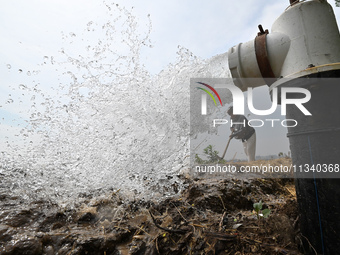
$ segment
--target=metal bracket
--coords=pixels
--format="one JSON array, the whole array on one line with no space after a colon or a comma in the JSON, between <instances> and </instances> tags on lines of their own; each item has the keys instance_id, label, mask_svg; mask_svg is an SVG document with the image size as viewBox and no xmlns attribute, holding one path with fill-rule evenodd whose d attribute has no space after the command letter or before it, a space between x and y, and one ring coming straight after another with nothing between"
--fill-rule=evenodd
<instances>
[{"instance_id":1,"label":"metal bracket","mask_svg":"<svg viewBox=\"0 0 340 255\"><path fill-rule=\"evenodd\" d=\"M267 28L264 32L262 25L259 25L258 27L260 31L254 41L255 47L255 52L258 65L262 76L267 85L269 86L274 83L277 79L276 79L269 62L267 49L266 38L267 34L269 34L268 30Z\"/></svg>"}]
</instances>

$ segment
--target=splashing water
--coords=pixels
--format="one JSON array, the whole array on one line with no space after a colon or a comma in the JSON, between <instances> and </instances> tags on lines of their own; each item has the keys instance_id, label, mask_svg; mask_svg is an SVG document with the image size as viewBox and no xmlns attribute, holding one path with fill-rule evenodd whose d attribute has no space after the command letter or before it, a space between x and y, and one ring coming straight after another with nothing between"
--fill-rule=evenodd
<instances>
[{"instance_id":1,"label":"splashing water","mask_svg":"<svg viewBox=\"0 0 340 255\"><path fill-rule=\"evenodd\" d=\"M28 124L19 131L22 142L19 155L17 146L9 144L6 152L2 152L0 170L3 188L15 194L20 194L32 199L42 198L55 199L75 198L81 194L98 194L107 191L120 189L125 193L141 194L146 197L171 194L175 183L179 183L175 176L182 169L188 167L189 161L189 93L190 77L228 77L227 59L225 55L220 55L207 60L202 60L196 57L187 49L178 47L178 60L153 77L141 63L140 56L144 47L151 47L149 36L151 29L151 22L148 26L148 32L141 35L138 31L138 25L135 17L124 8L115 5L110 7L110 19L102 24L90 21L81 35L71 32L64 35L66 42L75 42L77 49L70 46L61 50L62 56L43 56L43 65L57 66L63 72L60 76L60 84L51 90L43 89L37 81L32 85L20 83L19 88L31 102ZM44 72L31 72L26 73L37 76L43 76ZM78 45L85 41L81 53ZM92 38L90 42L85 39Z\"/></svg>"}]
</instances>

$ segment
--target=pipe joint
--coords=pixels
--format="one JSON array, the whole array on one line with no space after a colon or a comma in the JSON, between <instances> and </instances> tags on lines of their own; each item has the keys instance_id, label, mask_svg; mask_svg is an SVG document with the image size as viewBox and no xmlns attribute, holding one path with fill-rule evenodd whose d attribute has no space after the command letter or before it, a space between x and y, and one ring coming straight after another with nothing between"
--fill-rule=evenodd
<instances>
[{"instance_id":1,"label":"pipe joint","mask_svg":"<svg viewBox=\"0 0 340 255\"><path fill-rule=\"evenodd\" d=\"M270 88L275 87L278 79L296 77L296 74L302 74L311 63L316 67L340 62L340 35L332 8L326 1L314 0L312 1L293 1L288 9L286 9L282 15L278 17L273 25L270 33L259 26L260 31L255 39L245 43L241 43L231 48L228 53L229 68L235 84L244 92L249 87L256 87L268 84Z\"/></svg>"}]
</instances>

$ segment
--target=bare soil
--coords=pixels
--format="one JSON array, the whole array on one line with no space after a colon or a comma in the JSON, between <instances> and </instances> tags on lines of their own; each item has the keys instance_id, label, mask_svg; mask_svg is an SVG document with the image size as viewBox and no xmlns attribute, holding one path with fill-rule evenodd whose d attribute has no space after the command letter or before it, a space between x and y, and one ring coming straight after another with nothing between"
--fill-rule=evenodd
<instances>
[{"instance_id":1,"label":"bare soil","mask_svg":"<svg viewBox=\"0 0 340 255\"><path fill-rule=\"evenodd\" d=\"M299 247L301 240L299 232L298 212L293 179L217 179L192 179L181 175L185 189L175 196L158 201L146 201L142 199L131 201L118 192L114 192L103 198L91 198L76 207L68 209L47 201L36 201L27 205L20 197L11 197L5 194L0 194L0 254L5 255L75 254L134 254L234 254L238 255L253 254L300 254ZM263 201L263 209L268 208L272 211L268 218L258 218L253 209L253 203ZM273 159L272 163L283 164ZM287 158L285 164L291 164Z\"/></svg>"}]
</instances>

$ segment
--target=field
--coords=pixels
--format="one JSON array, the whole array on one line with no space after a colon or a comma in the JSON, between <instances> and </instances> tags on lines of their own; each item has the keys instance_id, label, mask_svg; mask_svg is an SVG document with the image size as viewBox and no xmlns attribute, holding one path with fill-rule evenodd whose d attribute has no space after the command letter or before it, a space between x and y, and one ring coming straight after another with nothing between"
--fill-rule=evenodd
<instances>
[{"instance_id":1,"label":"field","mask_svg":"<svg viewBox=\"0 0 340 255\"><path fill-rule=\"evenodd\" d=\"M300 254L299 247L303 237L299 232L299 221L293 178L257 178L244 176L243 178L213 178L191 177L187 174L181 174L182 183L177 195L159 200L149 201L142 199L129 200L117 191L99 198L88 196L83 203L71 208L65 208L47 201L36 201L27 205L21 197L10 197L5 194L0 194L0 202L2 210L0 216L0 254L30 254L34 255L45 254L107 254L238 254ZM291 165L291 160L286 158L267 161L256 161L251 164ZM238 166L250 164L239 161ZM258 214L254 208L254 203L258 210ZM258 207L261 200L262 208Z\"/></svg>"}]
</instances>

